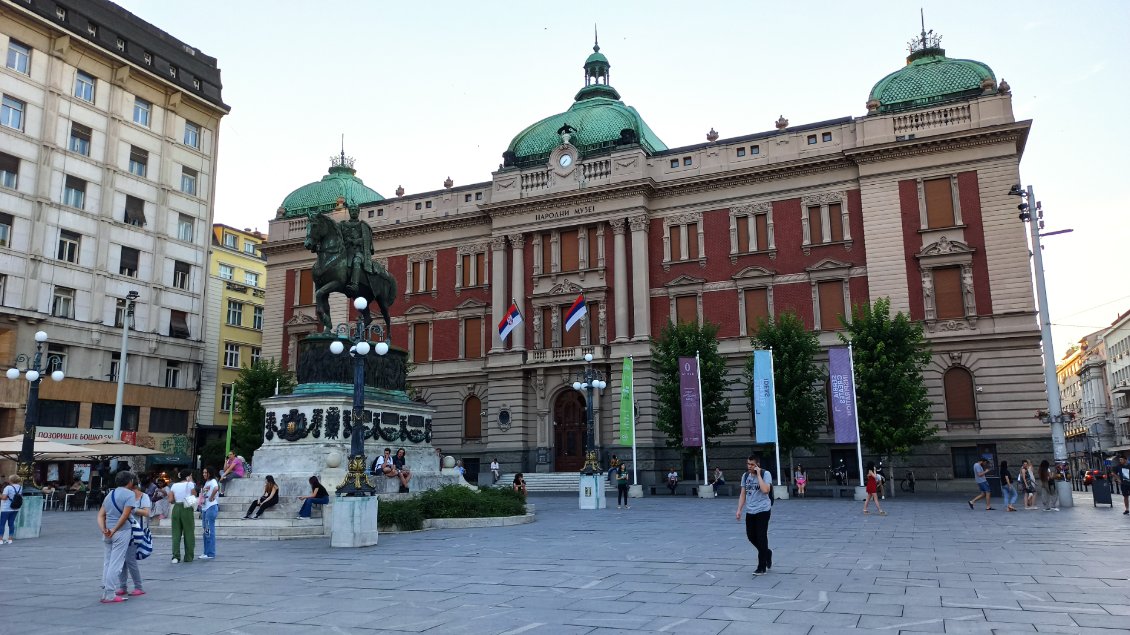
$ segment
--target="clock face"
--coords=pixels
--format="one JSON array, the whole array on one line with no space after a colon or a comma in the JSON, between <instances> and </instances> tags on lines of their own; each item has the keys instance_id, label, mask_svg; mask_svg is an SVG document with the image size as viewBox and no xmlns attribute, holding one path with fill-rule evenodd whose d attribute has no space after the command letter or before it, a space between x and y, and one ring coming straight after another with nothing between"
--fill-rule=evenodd
<instances>
[{"instance_id":1,"label":"clock face","mask_svg":"<svg viewBox=\"0 0 1130 635\"><path fill-rule=\"evenodd\" d=\"M562 168L568 168L572 163L573 159L571 155L565 154L560 157L559 163Z\"/></svg>"}]
</instances>

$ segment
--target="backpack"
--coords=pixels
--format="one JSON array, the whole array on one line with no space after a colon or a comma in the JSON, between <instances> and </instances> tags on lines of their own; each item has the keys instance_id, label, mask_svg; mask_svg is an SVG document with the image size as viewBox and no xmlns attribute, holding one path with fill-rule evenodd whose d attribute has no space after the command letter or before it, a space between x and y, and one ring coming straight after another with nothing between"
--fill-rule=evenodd
<instances>
[{"instance_id":1,"label":"backpack","mask_svg":"<svg viewBox=\"0 0 1130 635\"><path fill-rule=\"evenodd\" d=\"M10 508L13 510L17 510L21 508L23 503L22 487L17 488L19 489L15 489L15 493L10 502Z\"/></svg>"}]
</instances>

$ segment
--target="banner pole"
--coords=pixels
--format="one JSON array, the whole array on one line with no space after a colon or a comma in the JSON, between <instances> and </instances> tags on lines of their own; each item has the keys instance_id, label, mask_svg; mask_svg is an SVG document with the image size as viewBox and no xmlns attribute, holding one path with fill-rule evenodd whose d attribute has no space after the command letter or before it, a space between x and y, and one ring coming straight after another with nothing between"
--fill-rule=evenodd
<instances>
[{"instance_id":1,"label":"banner pole","mask_svg":"<svg viewBox=\"0 0 1130 635\"><path fill-rule=\"evenodd\" d=\"M774 392L772 396L774 408L774 430L776 465L778 471L776 485L783 485L785 471L781 465L779 430L779 423L778 421L775 394L775 376L773 350L774 349L770 348L770 375Z\"/></svg>"},{"instance_id":2,"label":"banner pole","mask_svg":"<svg viewBox=\"0 0 1130 635\"><path fill-rule=\"evenodd\" d=\"M637 457L636 429L637 417L636 418L637 403L634 390L634 359L633 362L633 370L630 387L632 402L632 415L631 419L632 433L632 447L633 485L638 484ZM630 360L633 357L629 355Z\"/></svg>"},{"instance_id":3,"label":"banner pole","mask_svg":"<svg viewBox=\"0 0 1130 635\"><path fill-rule=\"evenodd\" d=\"M704 485L709 485L709 478L707 472L707 455L706 450L707 440L705 434L705 425L703 407L703 397L701 380L702 370L699 352L696 349L696 363L698 386L698 400L700 413L700 423L701 445L702 452Z\"/></svg>"},{"instance_id":4,"label":"banner pole","mask_svg":"<svg viewBox=\"0 0 1130 635\"><path fill-rule=\"evenodd\" d=\"M231 450L232 418L235 406L235 390L234 383L232 387L231 402L229 405L229 418L227 427L225 449L225 458Z\"/></svg>"},{"instance_id":5,"label":"banner pole","mask_svg":"<svg viewBox=\"0 0 1130 635\"><path fill-rule=\"evenodd\" d=\"M848 346L849 356L849 365L852 384L853 407L856 420L857 454L858 467L861 487L865 486L864 479L861 444L860 435L860 424L858 408L858 401L856 393L856 382L854 374L854 356L852 344L850 342Z\"/></svg>"}]
</instances>

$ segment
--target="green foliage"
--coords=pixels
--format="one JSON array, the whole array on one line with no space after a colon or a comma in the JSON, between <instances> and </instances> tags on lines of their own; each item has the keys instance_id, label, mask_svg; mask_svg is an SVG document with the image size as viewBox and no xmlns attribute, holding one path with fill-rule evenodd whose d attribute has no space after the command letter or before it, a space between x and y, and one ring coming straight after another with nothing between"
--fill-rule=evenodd
<instances>
[{"instance_id":1,"label":"green foliage","mask_svg":"<svg viewBox=\"0 0 1130 635\"><path fill-rule=\"evenodd\" d=\"M262 358L251 365L243 367L234 384L234 405L236 409L233 418L231 448L236 454L250 459L253 451L259 448L262 443L265 409L259 404L260 400L275 395L277 381L279 394L291 394L296 384L294 373L283 369L280 364L273 359Z\"/></svg>"},{"instance_id":2,"label":"green foliage","mask_svg":"<svg viewBox=\"0 0 1130 635\"><path fill-rule=\"evenodd\" d=\"M209 440L200 450L203 467L211 467L218 471L224 465L225 459L225 440L222 438Z\"/></svg>"},{"instance_id":3,"label":"green foliage","mask_svg":"<svg viewBox=\"0 0 1130 635\"><path fill-rule=\"evenodd\" d=\"M935 429L930 420L930 405L922 371L932 357L920 324L912 322L901 312L890 318L890 299L879 299L872 305L855 305L851 323L841 319L848 332L839 336L843 343L852 343L861 441L864 445L883 456L906 455L915 447L935 439Z\"/></svg>"},{"instance_id":4,"label":"green foliage","mask_svg":"<svg viewBox=\"0 0 1130 635\"><path fill-rule=\"evenodd\" d=\"M802 320L792 311L780 315L775 322L761 321L752 340L756 348L773 350L775 389L778 423L778 440L783 455L789 455L795 448L805 448L813 452L819 435L826 425L827 413L824 403L823 389L826 373L814 359L821 349L816 334L806 329ZM751 355L746 368L748 385L746 393L752 405L753 360Z\"/></svg>"},{"instance_id":5,"label":"green foliage","mask_svg":"<svg viewBox=\"0 0 1130 635\"><path fill-rule=\"evenodd\" d=\"M736 423L728 419L730 400L726 395L734 380L728 378L725 359L717 352L717 326L708 322L701 325L690 323L673 324L668 322L658 337L651 340L652 362L658 381L656 388L657 400L657 427L666 437L666 446L672 448L682 448L682 419L680 405L678 358L699 355L703 413L706 442L709 447L718 446L711 439L735 432Z\"/></svg>"},{"instance_id":6,"label":"green foliage","mask_svg":"<svg viewBox=\"0 0 1130 635\"><path fill-rule=\"evenodd\" d=\"M426 491L417 497L407 500L384 502L380 503L378 517L379 526L388 527L395 525L399 530L411 530L422 529L424 518L469 518L517 516L526 514L525 499L509 487L483 488L476 492L464 486L449 485L435 490Z\"/></svg>"}]
</instances>

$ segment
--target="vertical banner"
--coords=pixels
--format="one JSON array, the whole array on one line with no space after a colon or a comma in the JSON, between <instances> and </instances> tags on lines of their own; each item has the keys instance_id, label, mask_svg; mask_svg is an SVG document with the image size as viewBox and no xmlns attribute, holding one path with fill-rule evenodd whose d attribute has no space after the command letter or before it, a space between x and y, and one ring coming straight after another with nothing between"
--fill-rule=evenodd
<instances>
[{"instance_id":1,"label":"vertical banner","mask_svg":"<svg viewBox=\"0 0 1130 635\"><path fill-rule=\"evenodd\" d=\"M858 428L854 389L854 379L852 375L852 365L851 352L848 347L834 347L829 349L829 377L833 422L836 443L856 443L858 439Z\"/></svg>"},{"instance_id":2,"label":"vertical banner","mask_svg":"<svg viewBox=\"0 0 1130 635\"><path fill-rule=\"evenodd\" d=\"M755 350L753 354L754 367L753 384L754 416L756 435L756 442L760 444L777 442L777 421L775 395L775 387L772 364L772 352L768 350Z\"/></svg>"},{"instance_id":3,"label":"vertical banner","mask_svg":"<svg viewBox=\"0 0 1130 635\"><path fill-rule=\"evenodd\" d=\"M634 387L633 382L634 364L632 356L624 359L621 381L622 387L620 405L620 436L619 443L623 446L631 446L634 442Z\"/></svg>"},{"instance_id":4,"label":"vertical banner","mask_svg":"<svg viewBox=\"0 0 1130 635\"><path fill-rule=\"evenodd\" d=\"M683 442L683 447L703 447L700 397L699 389L699 369L697 357L680 357L678 361L680 381L680 403L682 424Z\"/></svg>"}]
</instances>

